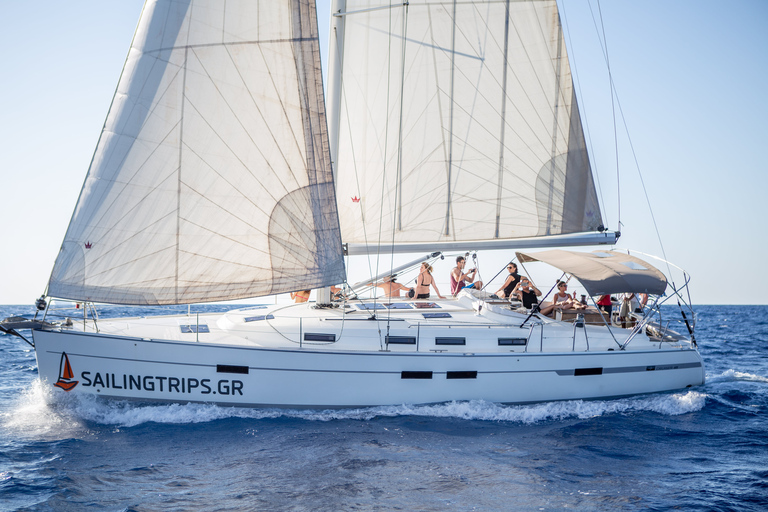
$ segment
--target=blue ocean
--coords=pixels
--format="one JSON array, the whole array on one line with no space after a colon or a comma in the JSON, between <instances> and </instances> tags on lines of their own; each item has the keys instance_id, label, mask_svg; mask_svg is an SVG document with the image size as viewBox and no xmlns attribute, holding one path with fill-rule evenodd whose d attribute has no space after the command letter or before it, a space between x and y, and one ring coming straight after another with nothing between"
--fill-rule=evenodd
<instances>
[{"instance_id":1,"label":"blue ocean","mask_svg":"<svg viewBox=\"0 0 768 512\"><path fill-rule=\"evenodd\" d=\"M33 348L17 338L0 334L0 510L47 511L285 511L404 510L408 511L589 510L768 511L768 306L698 306L697 339L706 364L707 384L685 391L606 401L573 401L521 406L504 406L483 402L460 402L427 406L401 406L325 411L226 408L209 405L152 405L86 399L60 393L38 382ZM34 313L29 306L0 306L0 317ZM146 314L135 309L109 308L101 316ZM199 311L221 310L222 306L204 306Z\"/></svg>"}]
</instances>

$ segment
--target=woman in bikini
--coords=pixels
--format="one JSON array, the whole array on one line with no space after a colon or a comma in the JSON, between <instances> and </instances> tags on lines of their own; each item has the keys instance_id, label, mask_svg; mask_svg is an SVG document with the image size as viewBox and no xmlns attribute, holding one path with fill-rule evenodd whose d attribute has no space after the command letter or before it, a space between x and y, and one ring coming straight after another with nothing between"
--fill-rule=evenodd
<instances>
[{"instance_id":1,"label":"woman in bikini","mask_svg":"<svg viewBox=\"0 0 768 512\"><path fill-rule=\"evenodd\" d=\"M416 299L428 299L430 296L430 286L434 287L437 296L441 299L445 298L440 293L431 274L432 268L427 262L422 262L421 269L416 281L415 291L416 295Z\"/></svg>"}]
</instances>

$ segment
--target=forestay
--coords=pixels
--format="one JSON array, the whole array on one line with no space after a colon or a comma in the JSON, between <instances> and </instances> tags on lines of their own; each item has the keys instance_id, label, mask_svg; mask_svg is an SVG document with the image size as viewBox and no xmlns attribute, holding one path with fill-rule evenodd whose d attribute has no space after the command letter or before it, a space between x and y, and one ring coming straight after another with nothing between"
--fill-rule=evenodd
<instances>
[{"instance_id":1,"label":"forestay","mask_svg":"<svg viewBox=\"0 0 768 512\"><path fill-rule=\"evenodd\" d=\"M338 142L337 189L343 241L352 244L407 244L516 239L595 231L602 224L556 1L461 1L413 0L404 5L372 0L346 0L342 35L335 31L331 36L344 44L338 51L342 63Z\"/></svg>"},{"instance_id":2,"label":"forestay","mask_svg":"<svg viewBox=\"0 0 768 512\"><path fill-rule=\"evenodd\" d=\"M73 217L51 276L48 293L55 297L125 304L176 304L259 296L338 283L345 279L340 236L330 165L314 2L307 0L149 0L145 6Z\"/></svg>"},{"instance_id":3,"label":"forestay","mask_svg":"<svg viewBox=\"0 0 768 512\"><path fill-rule=\"evenodd\" d=\"M538 261L543 262L570 274L577 278L590 295L598 295L629 292L646 293L659 295L664 293L667 285L667 280L663 273L645 261L633 256L615 251L596 251L588 253L560 250L552 250L534 253L516 253L518 260L522 263Z\"/></svg>"}]
</instances>

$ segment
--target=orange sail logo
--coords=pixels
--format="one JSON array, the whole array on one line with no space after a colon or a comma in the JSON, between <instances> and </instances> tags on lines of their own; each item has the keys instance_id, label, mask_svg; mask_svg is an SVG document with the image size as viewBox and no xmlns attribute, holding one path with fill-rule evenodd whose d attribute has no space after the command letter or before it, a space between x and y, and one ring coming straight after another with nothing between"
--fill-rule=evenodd
<instances>
[{"instance_id":1,"label":"orange sail logo","mask_svg":"<svg viewBox=\"0 0 768 512\"><path fill-rule=\"evenodd\" d=\"M52 385L56 386L66 391L69 391L77 385L79 381L73 380L74 375L67 355L66 353L62 352L60 363L59 377L57 382Z\"/></svg>"}]
</instances>

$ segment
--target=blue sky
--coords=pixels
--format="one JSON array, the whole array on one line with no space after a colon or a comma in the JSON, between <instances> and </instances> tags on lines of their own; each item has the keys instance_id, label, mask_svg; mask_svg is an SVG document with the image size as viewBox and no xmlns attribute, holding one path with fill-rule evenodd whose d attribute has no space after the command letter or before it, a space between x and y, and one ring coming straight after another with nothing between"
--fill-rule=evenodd
<instances>
[{"instance_id":1,"label":"blue sky","mask_svg":"<svg viewBox=\"0 0 768 512\"><path fill-rule=\"evenodd\" d=\"M600 3L612 73L631 138L625 136L622 118L618 118L622 237L618 246L662 255L628 141L632 142L668 259L691 273L693 303L768 304L768 278L765 273L768 166L763 155L768 137L768 102L765 91L768 77L768 2L761 0L711 1L694 0L629 2L613 0ZM29 304L43 291L73 209L101 129L143 4L142 0L71 0L66 2L29 0L4 3L0 24L0 171L3 197L0 201L0 232L5 242L0 250L0 304ZM592 16L598 16L598 3L568 0L560 3L568 39L571 62L575 62L582 112L589 128L595 172L600 182L608 225L615 230L618 220L616 197L616 159L608 82ZM484 273L489 278L511 257L508 252L481 254ZM330 1L319 1L318 6L321 43L326 46ZM447 289L449 262L441 262L436 268L438 283ZM350 268L351 275L368 265Z\"/></svg>"}]
</instances>

